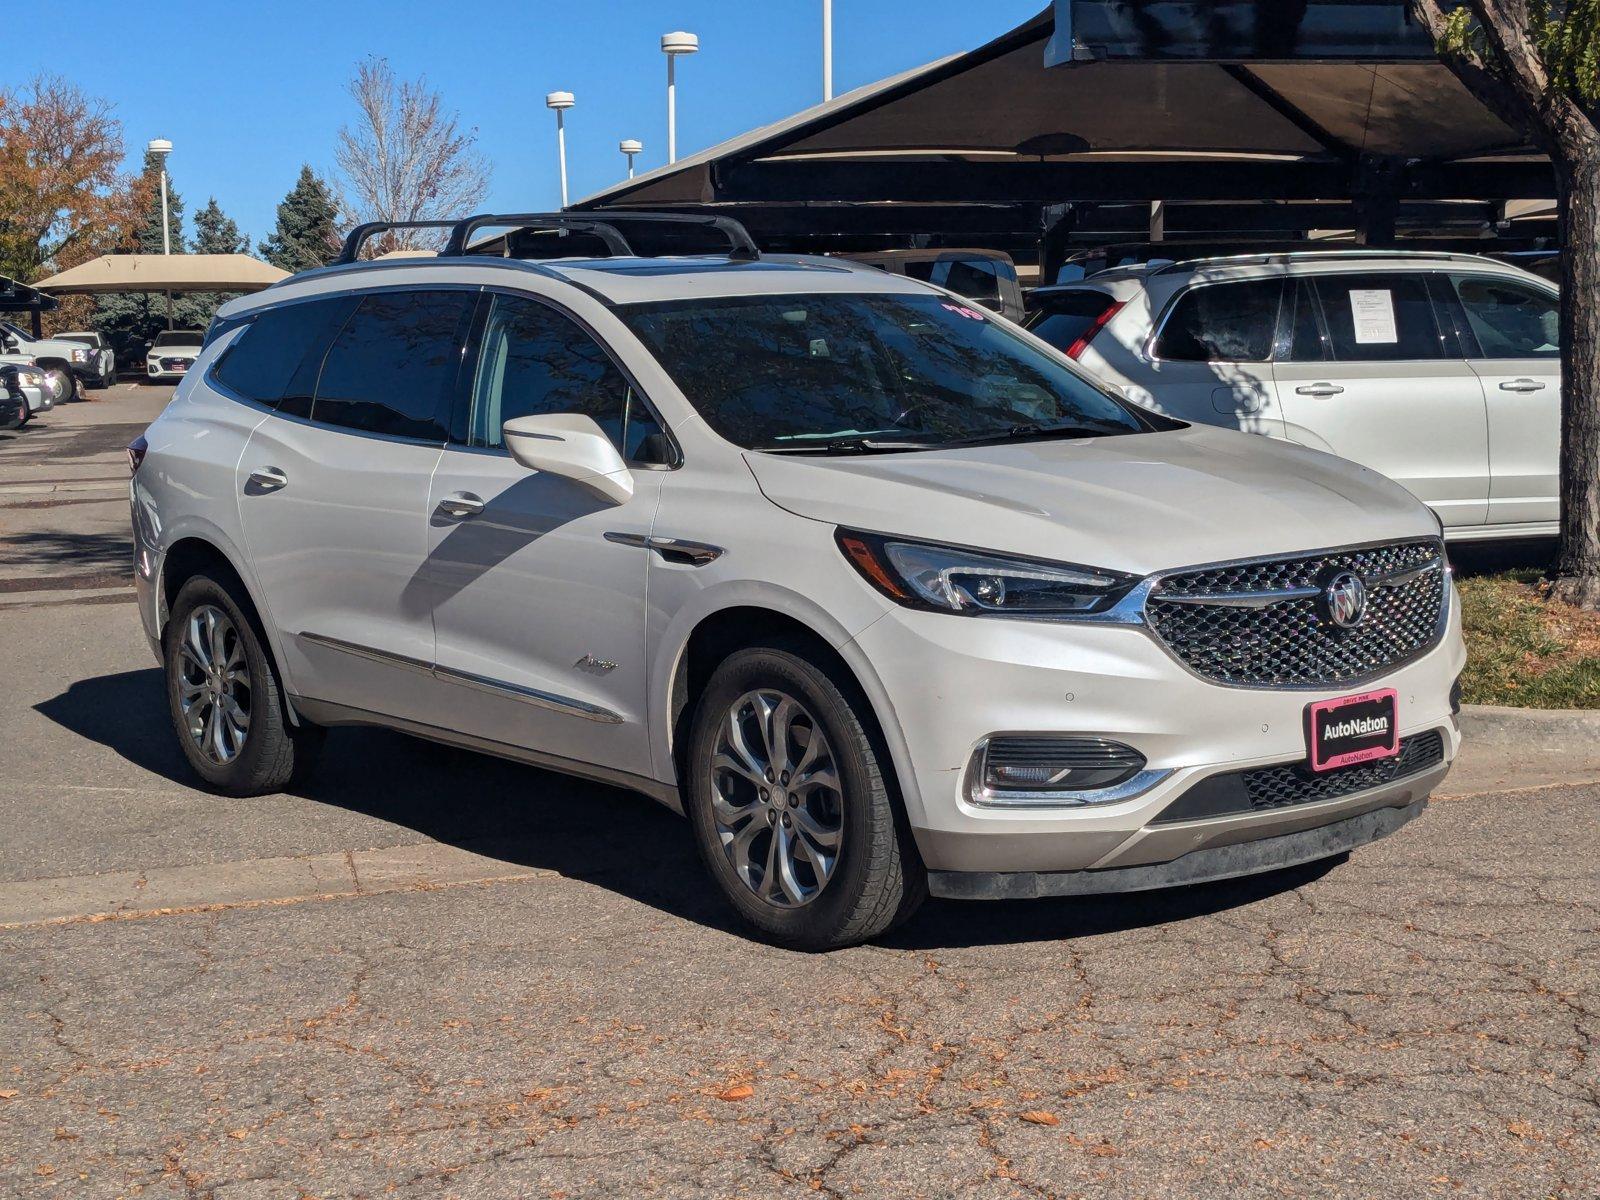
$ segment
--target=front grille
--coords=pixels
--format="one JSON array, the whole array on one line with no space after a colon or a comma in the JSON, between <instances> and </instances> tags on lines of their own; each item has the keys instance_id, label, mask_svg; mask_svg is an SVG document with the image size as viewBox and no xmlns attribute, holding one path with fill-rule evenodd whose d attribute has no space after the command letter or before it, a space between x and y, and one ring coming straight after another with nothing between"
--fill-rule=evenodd
<instances>
[{"instance_id":1,"label":"front grille","mask_svg":"<svg viewBox=\"0 0 1600 1200\"><path fill-rule=\"evenodd\" d=\"M1189 668L1210 681L1236 686L1323 687L1376 676L1421 654L1440 637L1447 585L1442 548L1438 541L1425 540L1288 558L1201 568L1164 576L1145 603L1149 626ZM1321 592L1328 579L1341 571L1353 572L1367 585L1366 616L1352 628L1342 628L1327 617Z\"/></svg>"},{"instance_id":2,"label":"front grille","mask_svg":"<svg viewBox=\"0 0 1600 1200\"><path fill-rule=\"evenodd\" d=\"M1360 764L1324 773L1313 773L1303 761L1207 777L1183 794L1151 823L1156 824L1287 808L1310 803L1341 798L1427 772L1444 762L1444 742L1442 732L1433 730L1402 739L1399 754L1392 758Z\"/></svg>"}]
</instances>

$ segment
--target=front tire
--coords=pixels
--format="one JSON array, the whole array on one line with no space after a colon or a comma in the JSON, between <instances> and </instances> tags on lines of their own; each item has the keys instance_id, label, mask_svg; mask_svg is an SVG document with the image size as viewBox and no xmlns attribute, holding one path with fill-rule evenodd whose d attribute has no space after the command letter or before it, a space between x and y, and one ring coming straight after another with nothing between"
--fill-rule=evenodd
<instances>
[{"instance_id":1,"label":"front tire","mask_svg":"<svg viewBox=\"0 0 1600 1200\"><path fill-rule=\"evenodd\" d=\"M772 942L798 949L827 951L876 937L910 916L926 894L924 870L896 808L863 697L832 665L819 665L799 644L755 647L735 652L716 669L703 692L691 729L684 799L702 861L740 917Z\"/></svg>"},{"instance_id":2,"label":"front tire","mask_svg":"<svg viewBox=\"0 0 1600 1200\"><path fill-rule=\"evenodd\" d=\"M196 575L183 585L173 606L162 644L170 715L181 748L192 769L212 788L231 795L249 796L276 793L310 773L320 749L324 731L312 725L291 725L276 672L255 626L228 586L208 577Z\"/></svg>"}]
</instances>

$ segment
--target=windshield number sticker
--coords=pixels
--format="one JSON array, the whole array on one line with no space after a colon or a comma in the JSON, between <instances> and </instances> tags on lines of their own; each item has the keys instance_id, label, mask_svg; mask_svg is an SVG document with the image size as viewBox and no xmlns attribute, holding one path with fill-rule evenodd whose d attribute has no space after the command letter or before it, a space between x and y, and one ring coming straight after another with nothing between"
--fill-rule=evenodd
<instances>
[{"instance_id":1,"label":"windshield number sticker","mask_svg":"<svg viewBox=\"0 0 1600 1200\"><path fill-rule=\"evenodd\" d=\"M949 302L942 302L943 308L964 317L982 322L986 319L981 313L969 307Z\"/></svg>"}]
</instances>

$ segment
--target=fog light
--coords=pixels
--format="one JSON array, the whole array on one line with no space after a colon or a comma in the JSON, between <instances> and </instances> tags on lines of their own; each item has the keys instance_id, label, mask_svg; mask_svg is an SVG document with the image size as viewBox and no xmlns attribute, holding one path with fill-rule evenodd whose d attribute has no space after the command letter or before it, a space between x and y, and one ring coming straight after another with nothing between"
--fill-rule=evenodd
<instances>
[{"instance_id":1,"label":"fog light","mask_svg":"<svg viewBox=\"0 0 1600 1200\"><path fill-rule=\"evenodd\" d=\"M968 770L968 798L972 803L985 806L1063 805L1074 806L1115 802L1143 792L1170 772L1147 770L1144 756L1129 746L1096 737L1061 735L996 735L980 745Z\"/></svg>"}]
</instances>

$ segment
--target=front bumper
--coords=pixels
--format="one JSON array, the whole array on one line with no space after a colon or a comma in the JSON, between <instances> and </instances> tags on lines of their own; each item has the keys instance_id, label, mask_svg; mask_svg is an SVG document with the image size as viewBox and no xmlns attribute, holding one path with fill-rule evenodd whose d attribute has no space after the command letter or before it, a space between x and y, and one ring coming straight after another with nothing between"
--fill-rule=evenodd
<instances>
[{"instance_id":1,"label":"front bumper","mask_svg":"<svg viewBox=\"0 0 1600 1200\"><path fill-rule=\"evenodd\" d=\"M1151 633L1138 627L965 618L895 608L855 639L889 697L900 751L897 762L910 825L925 864L933 873L1030 874L1097 872L1173 864L1196 854L1325 827L1382 809L1405 809L1424 800L1446 773L1461 744L1450 693L1465 660L1457 599L1452 593L1445 634L1433 649L1375 681L1320 690L1230 688L1207 682L1180 665ZM1166 810L1203 781L1229 773L1299 763L1305 759L1304 713L1308 703L1378 687L1397 689L1401 738L1438 732L1442 750L1426 771L1337 797L1186 820L1161 819ZM1102 738L1129 745L1143 755L1154 782L1127 798L1097 805L996 807L973 802L967 770L978 745L996 733L1063 733ZM938 885L957 895L959 886L947 880Z\"/></svg>"},{"instance_id":2,"label":"front bumper","mask_svg":"<svg viewBox=\"0 0 1600 1200\"><path fill-rule=\"evenodd\" d=\"M1031 872L997 873L930 871L929 894L949 899L1029 899L1056 896L1089 895L1150 890L1230 879L1299 865L1346 853L1390 834L1422 814L1428 802L1423 797L1401 807L1384 807L1310 828L1191 852L1170 862L1152 865L1049 873Z\"/></svg>"}]
</instances>

